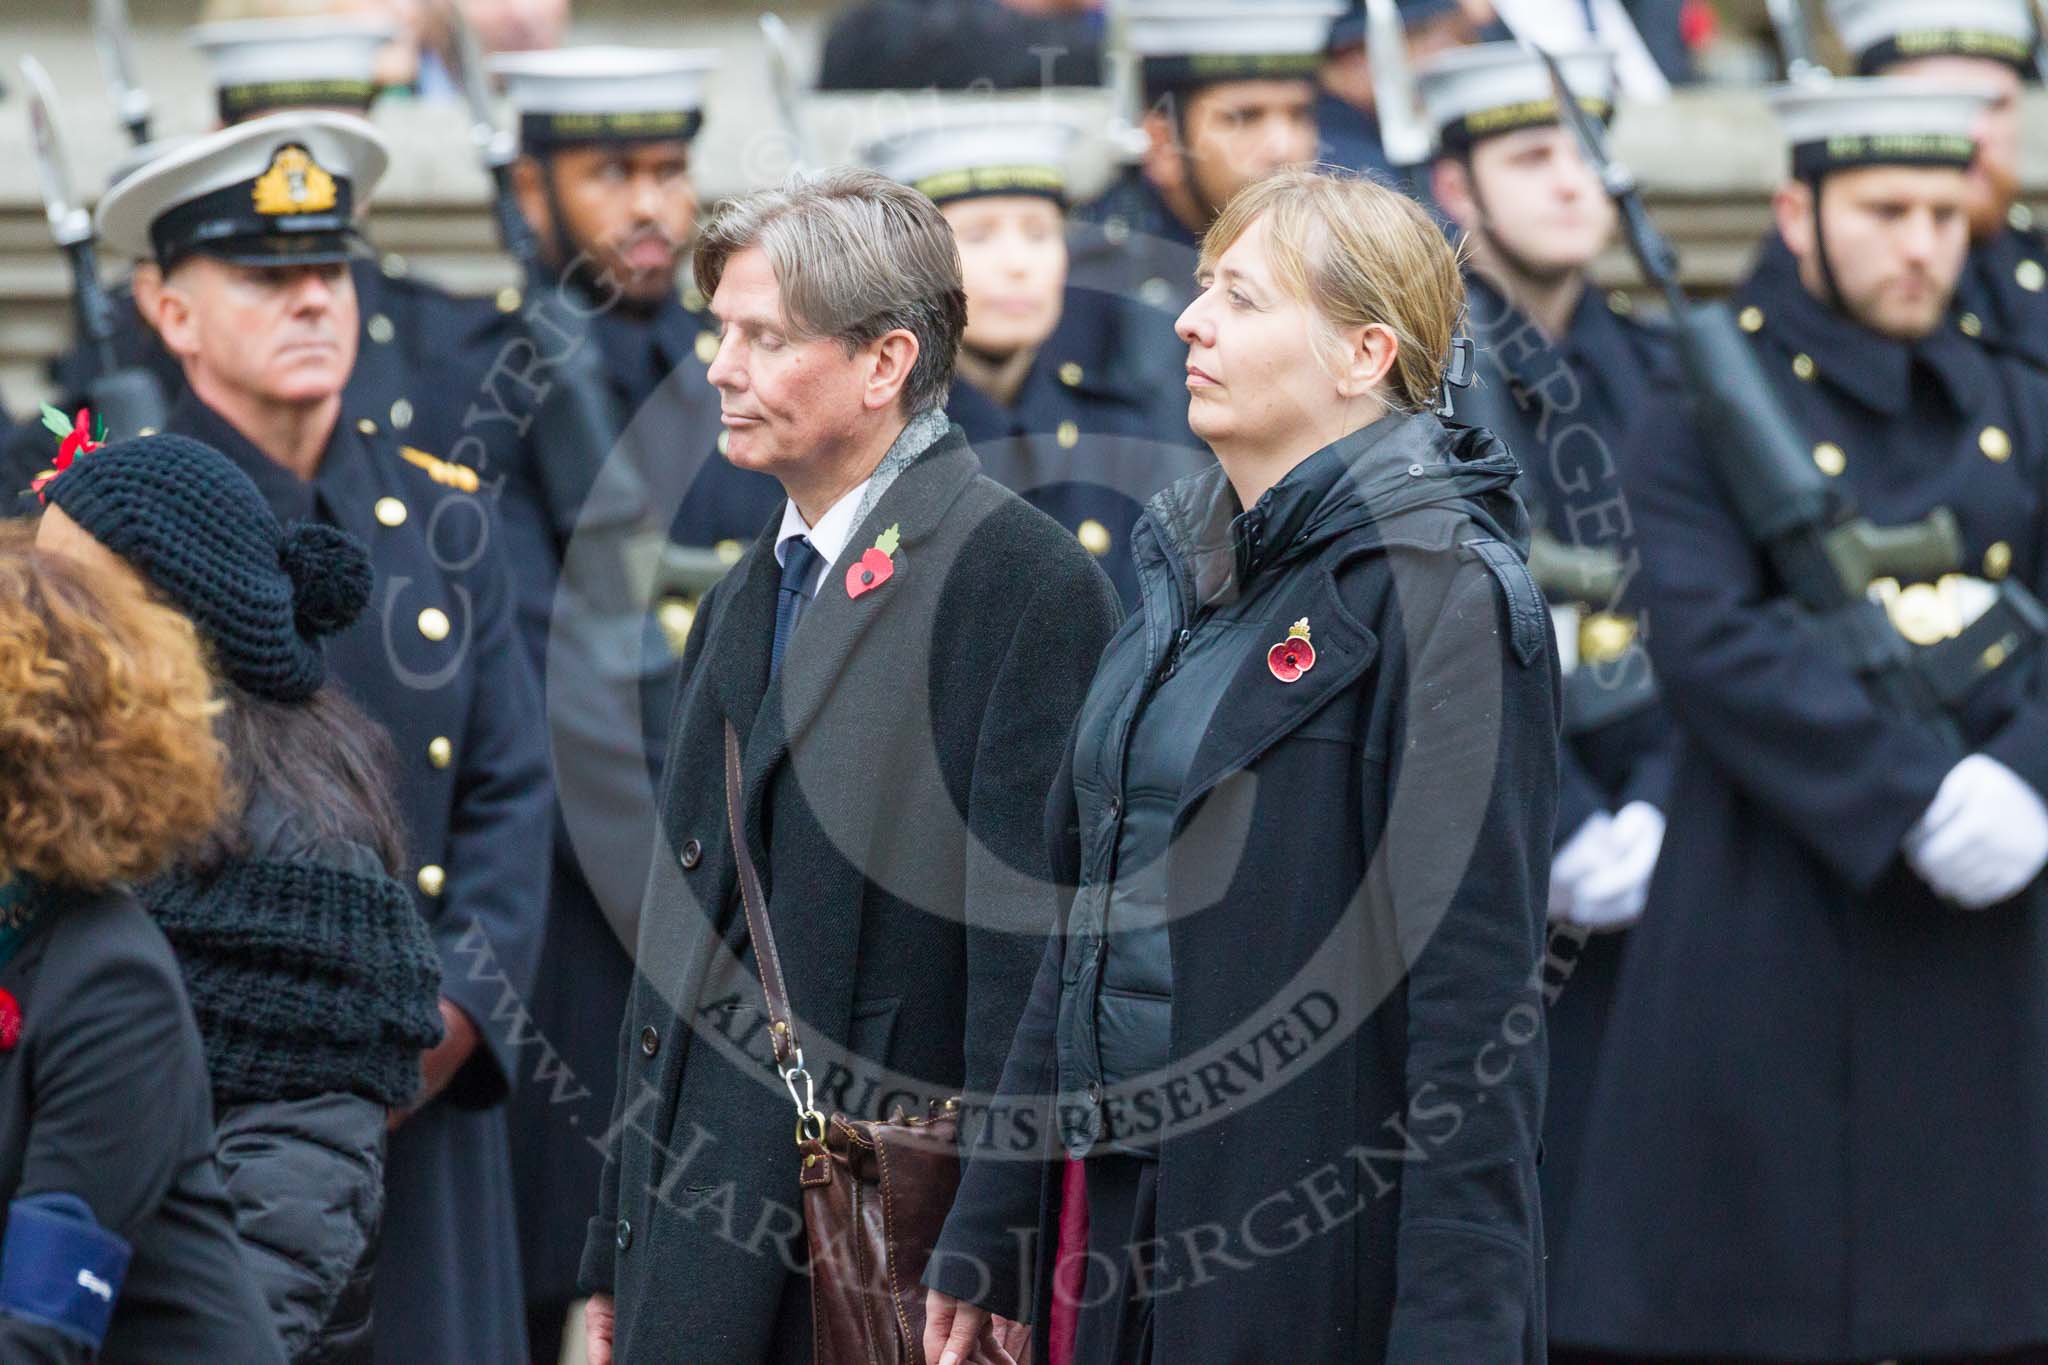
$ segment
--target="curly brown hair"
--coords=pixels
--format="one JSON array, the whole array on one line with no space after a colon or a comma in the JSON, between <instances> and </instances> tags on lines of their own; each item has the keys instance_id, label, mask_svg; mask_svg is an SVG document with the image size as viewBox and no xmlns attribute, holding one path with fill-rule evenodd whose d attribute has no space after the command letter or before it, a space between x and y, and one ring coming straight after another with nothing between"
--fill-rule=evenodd
<instances>
[{"instance_id":1,"label":"curly brown hair","mask_svg":"<svg viewBox=\"0 0 2048 1365\"><path fill-rule=\"evenodd\" d=\"M215 734L213 689L193 628L182 615L152 601L140 581L127 574L89 571L69 559L33 550L31 529L17 524L0 531L0 879L21 873L49 884L86 890L151 878L203 841L220 818L226 760Z\"/></svg>"}]
</instances>

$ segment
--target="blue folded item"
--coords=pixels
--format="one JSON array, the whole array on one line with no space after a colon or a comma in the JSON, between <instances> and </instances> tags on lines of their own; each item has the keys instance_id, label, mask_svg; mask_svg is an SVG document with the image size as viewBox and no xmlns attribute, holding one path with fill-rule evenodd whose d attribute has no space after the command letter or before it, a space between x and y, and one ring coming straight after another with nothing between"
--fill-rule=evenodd
<instances>
[{"instance_id":1,"label":"blue folded item","mask_svg":"<svg viewBox=\"0 0 2048 1365\"><path fill-rule=\"evenodd\" d=\"M70 1193L48 1192L13 1201L0 1243L0 1313L46 1325L96 1351L102 1345L125 1275L132 1250L125 1239L99 1226L84 1199Z\"/></svg>"}]
</instances>

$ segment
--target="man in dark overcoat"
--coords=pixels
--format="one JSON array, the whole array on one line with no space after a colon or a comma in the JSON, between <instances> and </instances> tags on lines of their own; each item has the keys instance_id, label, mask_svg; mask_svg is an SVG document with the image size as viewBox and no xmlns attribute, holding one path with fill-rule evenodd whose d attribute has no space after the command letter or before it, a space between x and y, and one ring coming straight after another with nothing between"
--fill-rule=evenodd
<instances>
[{"instance_id":1,"label":"man in dark overcoat","mask_svg":"<svg viewBox=\"0 0 2048 1365\"><path fill-rule=\"evenodd\" d=\"M1620 984L1587 1125L1584 1169L1557 1269L1553 1339L1635 1361L1672 1356L1809 1361L2038 1358L2048 1328L2048 915L2036 879L2048 855L2048 720L2031 626L1957 649L2004 584L2048 586L2048 390L2038 372L1981 344L1944 317L1967 250L1964 176L1982 96L1850 79L1779 95L1795 175L1774 197L1776 231L1735 299L1737 324L1831 489L1879 526L1903 526L1945 506L1959 523L1962 561L1927 581L1886 577L1871 586L1932 686L1951 691L1956 742L1924 718L1884 704L1757 547L1683 399L1661 400L1646 417L1624 467L1641 548L1645 637L1682 739L1662 857Z\"/></svg>"},{"instance_id":2,"label":"man in dark overcoat","mask_svg":"<svg viewBox=\"0 0 2048 1365\"><path fill-rule=\"evenodd\" d=\"M386 1168L386 1209L375 1286L375 1358L380 1362L519 1362L525 1351L503 1102L519 1067L512 1006L529 991L541 933L551 799L535 681L518 637L497 528L473 471L388 439L374 418L351 409L346 385L359 329L349 259L354 208L367 199L387 160L376 129L350 114L276 113L194 141L127 178L101 202L97 226L111 246L158 261L163 279L151 323L184 368L188 383L166 426L218 448L253 479L282 521L312 520L347 529L369 548L375 575L370 611L327 644L330 674L393 739L395 786L412 864L402 872L442 956L444 1042L424 1056L426 1088L408 1112L395 1115Z\"/></svg>"},{"instance_id":3,"label":"man in dark overcoat","mask_svg":"<svg viewBox=\"0 0 2048 1365\"><path fill-rule=\"evenodd\" d=\"M1118 615L1112 589L1086 551L1056 523L981 475L972 448L941 412L966 314L957 249L932 201L870 172L846 172L734 201L701 234L694 269L723 332L712 368L734 465L771 473L788 492L787 506L704 601L688 642L661 790L661 846L642 911L632 992L621 1028L618 1100L582 1266L592 1361L808 1362L812 1338L792 1099L773 1063L760 985L736 887L735 834L757 865L818 1108L872 1116L993 1089L1055 910L1042 813L1073 717ZM730 810L723 791L726 726L739 737L741 802Z\"/></svg>"}]
</instances>

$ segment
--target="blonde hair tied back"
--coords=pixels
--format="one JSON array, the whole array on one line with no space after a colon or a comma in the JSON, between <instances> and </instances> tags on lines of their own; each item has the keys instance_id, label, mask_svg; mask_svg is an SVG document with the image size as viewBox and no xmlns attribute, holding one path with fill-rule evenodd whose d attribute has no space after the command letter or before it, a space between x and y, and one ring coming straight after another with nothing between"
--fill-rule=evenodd
<instances>
[{"instance_id":1,"label":"blonde hair tied back","mask_svg":"<svg viewBox=\"0 0 2048 1365\"><path fill-rule=\"evenodd\" d=\"M1269 264L1282 288L1309 306L1334 338L1368 324L1385 326L1397 340L1396 359L1382 396L1392 407L1409 412L1427 411L1437 403L1452 342L1466 306L1459 255L1425 211L1409 197L1365 177L1336 167L1318 166L1279 171L1246 187L1230 200L1202 240L1199 269L1206 276L1223 254L1259 220L1267 223Z\"/></svg>"}]
</instances>

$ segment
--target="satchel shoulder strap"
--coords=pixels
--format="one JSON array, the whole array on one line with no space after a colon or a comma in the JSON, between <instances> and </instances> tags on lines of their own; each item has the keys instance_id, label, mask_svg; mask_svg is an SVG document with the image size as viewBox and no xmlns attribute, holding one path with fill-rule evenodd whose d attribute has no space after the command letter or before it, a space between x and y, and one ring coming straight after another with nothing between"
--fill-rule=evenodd
<instances>
[{"instance_id":1,"label":"satchel shoulder strap","mask_svg":"<svg viewBox=\"0 0 2048 1365\"><path fill-rule=\"evenodd\" d=\"M771 931L758 874L742 827L741 814L743 793L740 744L733 722L728 718L724 721L725 785L730 837L746 922L752 940L770 1022L770 1038L778 1067L787 1068L793 1054L800 1070L802 1064L778 950Z\"/></svg>"}]
</instances>

